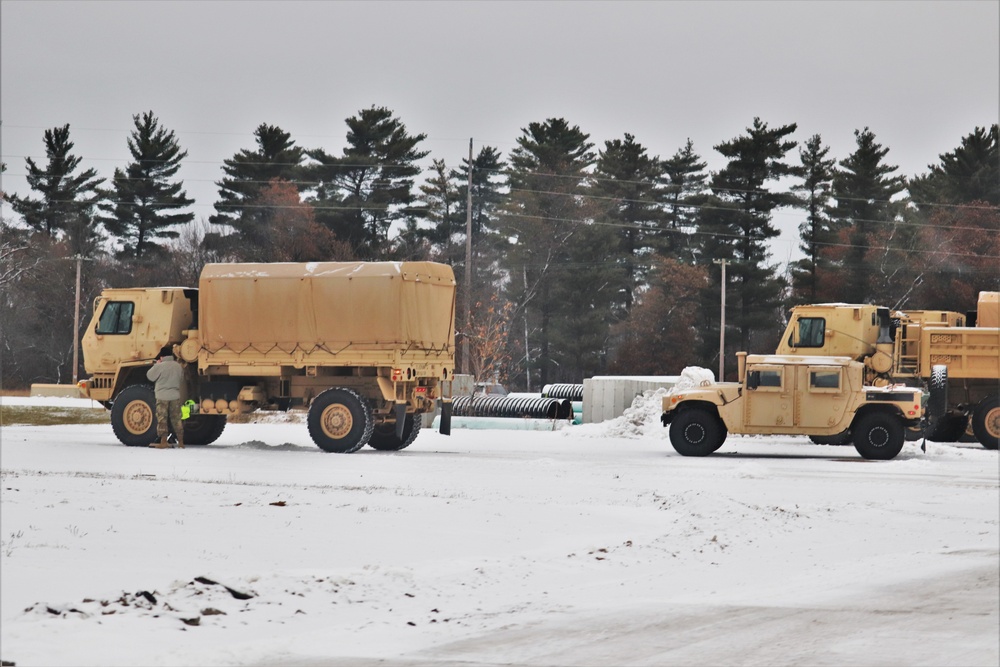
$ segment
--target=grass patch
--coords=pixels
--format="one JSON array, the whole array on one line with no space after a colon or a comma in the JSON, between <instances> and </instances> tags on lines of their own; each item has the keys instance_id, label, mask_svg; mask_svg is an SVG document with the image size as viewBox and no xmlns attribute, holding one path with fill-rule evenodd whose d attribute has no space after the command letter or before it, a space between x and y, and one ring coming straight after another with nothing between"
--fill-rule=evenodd
<instances>
[{"instance_id":1,"label":"grass patch","mask_svg":"<svg viewBox=\"0 0 1000 667\"><path fill-rule=\"evenodd\" d=\"M110 422L108 412L102 408L48 407L50 406L12 406L0 404L0 423L4 426L22 425L41 426L81 424L106 424Z\"/></svg>"}]
</instances>

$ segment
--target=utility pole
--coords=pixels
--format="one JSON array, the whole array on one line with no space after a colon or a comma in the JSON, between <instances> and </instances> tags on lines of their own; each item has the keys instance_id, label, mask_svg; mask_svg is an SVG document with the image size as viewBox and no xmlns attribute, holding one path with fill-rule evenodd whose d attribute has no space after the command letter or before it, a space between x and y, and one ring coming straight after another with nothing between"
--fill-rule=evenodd
<instances>
[{"instance_id":1,"label":"utility pole","mask_svg":"<svg viewBox=\"0 0 1000 667\"><path fill-rule=\"evenodd\" d=\"M468 338L471 319L471 291L472 269L472 183L473 161L473 139L470 137L469 148L467 194L466 240L465 265L465 284L464 305L465 321L462 342L462 373L467 375L470 371L469 348Z\"/></svg>"},{"instance_id":2,"label":"utility pole","mask_svg":"<svg viewBox=\"0 0 1000 667\"><path fill-rule=\"evenodd\" d=\"M74 259L76 263L75 298L74 331L73 356L73 364L72 381L75 386L78 382L79 344L79 326L81 302L80 304L81 283L82 261L94 261L86 258L78 254L69 259Z\"/></svg>"},{"instance_id":3,"label":"utility pole","mask_svg":"<svg viewBox=\"0 0 1000 667\"><path fill-rule=\"evenodd\" d=\"M719 369L718 382L724 381L725 340L725 333L726 325L725 321L726 311L726 268L728 261L727 259L717 259L712 262L721 265L721 303L720 326Z\"/></svg>"}]
</instances>

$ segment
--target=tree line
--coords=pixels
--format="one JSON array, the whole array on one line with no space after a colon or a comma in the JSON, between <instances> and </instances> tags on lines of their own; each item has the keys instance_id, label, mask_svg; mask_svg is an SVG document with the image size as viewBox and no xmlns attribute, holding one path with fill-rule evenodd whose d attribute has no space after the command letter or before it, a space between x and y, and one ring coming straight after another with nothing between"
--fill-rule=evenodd
<instances>
[{"instance_id":1,"label":"tree line","mask_svg":"<svg viewBox=\"0 0 1000 667\"><path fill-rule=\"evenodd\" d=\"M790 305L813 302L872 302L895 308L973 309L978 290L1000 290L1000 157L997 125L975 128L917 178L904 178L870 128L855 130L855 151L837 160L818 134L797 143L795 123L773 126L757 117L740 135L714 145L726 164L712 173L690 139L667 158L658 157L629 133L597 146L583 130L560 117L527 124L508 155L489 145L451 167L421 147L427 135L411 132L390 109L372 106L347 119L346 147L337 155L300 145L282 128L262 123L253 132L254 143L224 161L213 215L197 222L178 172L188 152L151 111L136 115L127 143L131 161L107 178L81 166L67 125L44 131L45 164L25 158L29 195L3 195L18 218L3 221L0 257L2 383L6 387L71 378L75 258L84 261L82 329L90 319L86 306L104 287L196 283L205 262L435 260L454 266L461 291L458 331L476 375L531 390L551 382L576 382L596 374L677 374L685 365L716 366L719 354L721 274L726 268L726 357L741 349L759 353L773 349ZM773 215L791 207L805 212L799 235L803 257L786 268L772 262L767 243L779 234ZM466 221L471 206L471 289L465 294Z\"/></svg>"}]
</instances>

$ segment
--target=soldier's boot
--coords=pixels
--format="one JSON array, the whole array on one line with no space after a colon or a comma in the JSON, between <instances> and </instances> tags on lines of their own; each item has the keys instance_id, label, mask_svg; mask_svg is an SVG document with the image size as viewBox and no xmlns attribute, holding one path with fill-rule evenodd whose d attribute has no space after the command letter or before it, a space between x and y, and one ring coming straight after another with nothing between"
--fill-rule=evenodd
<instances>
[{"instance_id":1,"label":"soldier's boot","mask_svg":"<svg viewBox=\"0 0 1000 667\"><path fill-rule=\"evenodd\" d=\"M183 432L182 432L177 435L177 447L182 449L185 448L183 436Z\"/></svg>"},{"instance_id":2,"label":"soldier's boot","mask_svg":"<svg viewBox=\"0 0 1000 667\"><path fill-rule=\"evenodd\" d=\"M158 442L150 443L149 447L161 449L168 448L170 446L167 442L167 436L165 433Z\"/></svg>"}]
</instances>

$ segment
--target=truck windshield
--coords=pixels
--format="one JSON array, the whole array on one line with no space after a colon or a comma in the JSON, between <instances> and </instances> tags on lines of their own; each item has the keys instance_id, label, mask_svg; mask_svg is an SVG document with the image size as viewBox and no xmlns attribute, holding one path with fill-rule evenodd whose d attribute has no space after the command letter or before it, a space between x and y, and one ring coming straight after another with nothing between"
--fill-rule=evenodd
<instances>
[{"instance_id":1,"label":"truck windshield","mask_svg":"<svg viewBox=\"0 0 1000 667\"><path fill-rule=\"evenodd\" d=\"M96 330L96 334L128 334L131 330L132 318L134 307L133 302L125 302L111 301L106 304L99 321Z\"/></svg>"},{"instance_id":2,"label":"truck windshield","mask_svg":"<svg viewBox=\"0 0 1000 667\"><path fill-rule=\"evenodd\" d=\"M823 347L825 339L825 318L800 318L798 325L798 341L793 345L796 347Z\"/></svg>"}]
</instances>

